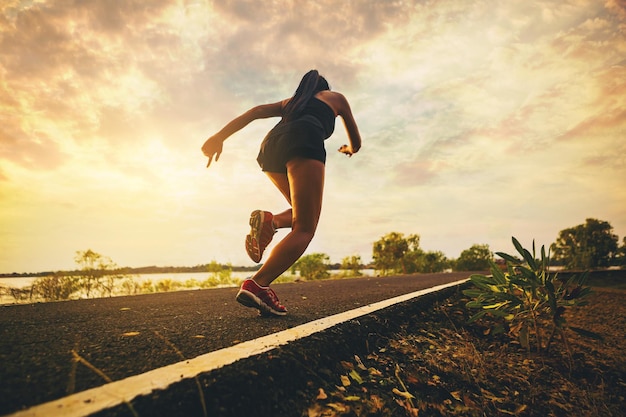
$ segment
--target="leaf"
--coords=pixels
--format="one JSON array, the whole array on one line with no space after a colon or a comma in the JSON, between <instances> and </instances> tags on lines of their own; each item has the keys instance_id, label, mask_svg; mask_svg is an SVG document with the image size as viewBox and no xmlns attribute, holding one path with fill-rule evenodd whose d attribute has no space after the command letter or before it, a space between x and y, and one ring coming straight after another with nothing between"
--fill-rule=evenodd
<instances>
[{"instance_id":1,"label":"leaf","mask_svg":"<svg viewBox=\"0 0 626 417\"><path fill-rule=\"evenodd\" d=\"M136 336L140 334L140 332L134 331L130 331L132 332L127 332L122 334L122 336L127 337L131 337Z\"/></svg>"},{"instance_id":2,"label":"leaf","mask_svg":"<svg viewBox=\"0 0 626 417\"><path fill-rule=\"evenodd\" d=\"M483 305L482 309L497 309L507 304L509 302L505 301L503 302L501 302L487 305Z\"/></svg>"},{"instance_id":3,"label":"leaf","mask_svg":"<svg viewBox=\"0 0 626 417\"><path fill-rule=\"evenodd\" d=\"M345 387L346 386L350 386L351 384L350 379L345 375L341 375L340 377L342 385Z\"/></svg>"},{"instance_id":4,"label":"leaf","mask_svg":"<svg viewBox=\"0 0 626 417\"><path fill-rule=\"evenodd\" d=\"M453 391L455 392L450 392L451 396L456 400L460 402L462 401L461 395L461 391Z\"/></svg>"},{"instance_id":5,"label":"leaf","mask_svg":"<svg viewBox=\"0 0 626 417\"><path fill-rule=\"evenodd\" d=\"M360 375L357 371L353 369L349 374L350 377L356 382L360 385L363 383L363 380Z\"/></svg>"},{"instance_id":6,"label":"leaf","mask_svg":"<svg viewBox=\"0 0 626 417\"><path fill-rule=\"evenodd\" d=\"M604 340L604 338L601 334L583 329L577 327L569 326L570 329L579 334L582 336L602 341Z\"/></svg>"},{"instance_id":7,"label":"leaf","mask_svg":"<svg viewBox=\"0 0 626 417\"><path fill-rule=\"evenodd\" d=\"M479 301L469 301L466 305L467 308L478 308L482 309L483 303Z\"/></svg>"},{"instance_id":8,"label":"leaf","mask_svg":"<svg viewBox=\"0 0 626 417\"><path fill-rule=\"evenodd\" d=\"M367 366L366 368L365 366L358 355L354 355L355 360L357 363L357 367L362 370L367 370Z\"/></svg>"},{"instance_id":9,"label":"leaf","mask_svg":"<svg viewBox=\"0 0 626 417\"><path fill-rule=\"evenodd\" d=\"M492 268L493 276L495 280L498 285L505 285L507 281L507 279L503 272L491 261L489 262L491 262L493 266Z\"/></svg>"},{"instance_id":10,"label":"leaf","mask_svg":"<svg viewBox=\"0 0 626 417\"><path fill-rule=\"evenodd\" d=\"M322 388L319 388L317 397L315 398L318 400L324 400L328 398L327 394L325 392Z\"/></svg>"},{"instance_id":11,"label":"leaf","mask_svg":"<svg viewBox=\"0 0 626 417\"><path fill-rule=\"evenodd\" d=\"M505 398L497 397L496 395L489 391L481 388L482 395L487 399L493 402L497 402L501 403L505 401Z\"/></svg>"},{"instance_id":12,"label":"leaf","mask_svg":"<svg viewBox=\"0 0 626 417\"><path fill-rule=\"evenodd\" d=\"M384 406L384 402L382 400L378 395L373 394L370 396L370 400L372 405L373 410L371 411L377 412L382 410Z\"/></svg>"},{"instance_id":13,"label":"leaf","mask_svg":"<svg viewBox=\"0 0 626 417\"><path fill-rule=\"evenodd\" d=\"M395 394L403 398L407 399L411 399L415 398L413 395L408 392L404 391L400 391L399 389L393 387L392 392Z\"/></svg>"},{"instance_id":14,"label":"leaf","mask_svg":"<svg viewBox=\"0 0 626 417\"><path fill-rule=\"evenodd\" d=\"M515 237L512 237L512 242L519 254L523 256L525 250L520 243Z\"/></svg>"},{"instance_id":15,"label":"leaf","mask_svg":"<svg viewBox=\"0 0 626 417\"><path fill-rule=\"evenodd\" d=\"M358 396L346 396L348 397L344 397L343 399L348 402L354 402L359 401L362 399Z\"/></svg>"},{"instance_id":16,"label":"leaf","mask_svg":"<svg viewBox=\"0 0 626 417\"><path fill-rule=\"evenodd\" d=\"M469 289L461 291L463 294L469 297L475 298L479 296L483 293L483 291L479 289Z\"/></svg>"},{"instance_id":17,"label":"leaf","mask_svg":"<svg viewBox=\"0 0 626 417\"><path fill-rule=\"evenodd\" d=\"M529 250L524 249L524 258L528 264L532 269L536 271L538 269L537 264L535 258L527 251Z\"/></svg>"},{"instance_id":18,"label":"leaf","mask_svg":"<svg viewBox=\"0 0 626 417\"><path fill-rule=\"evenodd\" d=\"M338 403L329 403L325 405L330 408L331 408L336 411L342 413L346 412L348 409L344 404Z\"/></svg>"},{"instance_id":19,"label":"leaf","mask_svg":"<svg viewBox=\"0 0 626 417\"><path fill-rule=\"evenodd\" d=\"M508 254L501 252L496 252L496 256L497 255L504 259L504 260L513 264L516 265L520 263L520 261L514 257Z\"/></svg>"},{"instance_id":20,"label":"leaf","mask_svg":"<svg viewBox=\"0 0 626 417\"><path fill-rule=\"evenodd\" d=\"M468 323L470 323L475 322L475 321L480 319L485 316L488 312L487 310L482 310L480 311L468 319Z\"/></svg>"}]
</instances>

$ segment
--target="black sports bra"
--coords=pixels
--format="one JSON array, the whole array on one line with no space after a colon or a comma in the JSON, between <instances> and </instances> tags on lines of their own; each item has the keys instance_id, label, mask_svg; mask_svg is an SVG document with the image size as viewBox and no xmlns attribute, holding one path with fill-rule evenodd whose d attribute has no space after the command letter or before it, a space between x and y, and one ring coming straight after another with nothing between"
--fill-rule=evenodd
<instances>
[{"instance_id":1,"label":"black sports bra","mask_svg":"<svg viewBox=\"0 0 626 417\"><path fill-rule=\"evenodd\" d=\"M312 97L304 108L294 120L301 120L308 121L321 127L324 131L325 139L331 136L334 131L336 117L331 107L326 103L316 97Z\"/></svg>"}]
</instances>

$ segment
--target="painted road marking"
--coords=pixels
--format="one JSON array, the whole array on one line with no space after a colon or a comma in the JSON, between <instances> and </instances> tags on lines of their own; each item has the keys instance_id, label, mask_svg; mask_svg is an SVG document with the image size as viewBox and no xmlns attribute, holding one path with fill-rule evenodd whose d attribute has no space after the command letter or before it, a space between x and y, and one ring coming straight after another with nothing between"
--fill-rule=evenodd
<instances>
[{"instance_id":1,"label":"painted road marking","mask_svg":"<svg viewBox=\"0 0 626 417\"><path fill-rule=\"evenodd\" d=\"M317 320L286 330L215 351L193 358L94 388L8 415L7 417L47 417L61 415L65 417L82 417L131 401L138 396L150 394L153 390L163 390L173 384L231 364L238 360L243 359L266 352L288 343L311 335L337 325L408 300L465 283L467 279L445 284L403 295Z\"/></svg>"}]
</instances>

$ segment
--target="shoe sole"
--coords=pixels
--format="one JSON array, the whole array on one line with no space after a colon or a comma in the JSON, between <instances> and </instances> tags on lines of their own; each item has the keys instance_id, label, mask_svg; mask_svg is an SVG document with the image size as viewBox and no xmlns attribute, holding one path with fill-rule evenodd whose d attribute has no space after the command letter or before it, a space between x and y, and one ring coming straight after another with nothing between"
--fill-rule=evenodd
<instances>
[{"instance_id":1,"label":"shoe sole","mask_svg":"<svg viewBox=\"0 0 626 417\"><path fill-rule=\"evenodd\" d=\"M238 292L236 297L236 301L246 307L258 309L261 315L270 315L283 316L287 314L287 312L283 312L277 311L273 309L267 305L259 298L255 296L252 292L243 289Z\"/></svg>"},{"instance_id":2,"label":"shoe sole","mask_svg":"<svg viewBox=\"0 0 626 417\"><path fill-rule=\"evenodd\" d=\"M259 210L254 210L251 214L249 222L251 229L249 234L246 238L246 251L249 256L254 263L259 263L261 259L261 254L259 250L261 229L263 222L264 215L263 211ZM254 249L254 246L256 246L257 250ZM256 245L252 245L255 241ZM250 247L250 250L247 248Z\"/></svg>"}]
</instances>

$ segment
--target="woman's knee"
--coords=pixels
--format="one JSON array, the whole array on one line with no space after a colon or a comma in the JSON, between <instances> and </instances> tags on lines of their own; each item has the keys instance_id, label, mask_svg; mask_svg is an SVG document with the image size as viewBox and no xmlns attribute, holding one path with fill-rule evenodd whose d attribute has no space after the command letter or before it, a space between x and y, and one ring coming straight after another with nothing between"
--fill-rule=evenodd
<instances>
[{"instance_id":1,"label":"woman's knee","mask_svg":"<svg viewBox=\"0 0 626 417\"><path fill-rule=\"evenodd\" d=\"M298 221L298 219L294 219L292 227L292 232L296 234L303 240L310 242L313 238L315 234L316 228L316 224L312 222L306 222Z\"/></svg>"}]
</instances>

